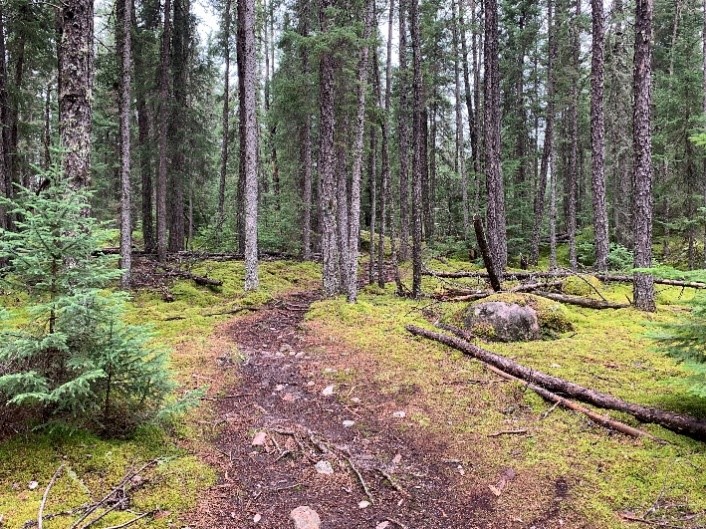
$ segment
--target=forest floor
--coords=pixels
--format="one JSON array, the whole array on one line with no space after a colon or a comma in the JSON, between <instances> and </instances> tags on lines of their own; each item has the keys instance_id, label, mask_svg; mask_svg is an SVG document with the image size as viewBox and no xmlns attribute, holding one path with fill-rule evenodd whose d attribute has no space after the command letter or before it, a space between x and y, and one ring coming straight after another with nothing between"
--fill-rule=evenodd
<instances>
[{"instance_id":1,"label":"forest floor","mask_svg":"<svg viewBox=\"0 0 706 529\"><path fill-rule=\"evenodd\" d=\"M648 424L641 427L669 443L632 439L595 425L580 415L550 406L519 383L504 381L478 363L435 343L411 337L404 329L407 324L428 325L430 317L455 321L468 305L397 298L393 288L363 287L357 304L351 306L342 298L320 300L318 267L307 263L264 262L260 293L242 293L242 262L196 264L192 271L225 281L215 292L180 280L169 286L174 302L163 302L161 292L137 292L130 320L153 323L159 340L173 349L172 367L182 388L207 387L207 400L186 418L166 428L146 427L127 440L105 440L86 433L41 432L21 435L0 444L0 528L29 528L49 479L60 464L68 470L53 487L47 513L63 512L101 495L130 471L155 458L158 464L142 473L140 486L131 496L130 509L111 512L94 529L121 525L142 511L154 514L131 528L292 528L291 510L305 505L317 511L324 529L353 528L537 528L611 529L647 526L693 529L706 527L706 455L703 444ZM524 364L636 402L706 417L706 406L684 390L685 373L669 359L651 350L645 332L652 323L677 318L690 294L666 288L659 294L660 311L650 317L629 309L601 311L579 308L560 309L573 325L573 330L540 342L484 345ZM607 299L624 301L628 286L600 286ZM451 285L425 277L425 292L439 292ZM70 527L71 517L58 517L44 523L47 529ZM461 269L469 264L433 262L435 268ZM635 425L628 416L614 416Z\"/></svg>"}]
</instances>

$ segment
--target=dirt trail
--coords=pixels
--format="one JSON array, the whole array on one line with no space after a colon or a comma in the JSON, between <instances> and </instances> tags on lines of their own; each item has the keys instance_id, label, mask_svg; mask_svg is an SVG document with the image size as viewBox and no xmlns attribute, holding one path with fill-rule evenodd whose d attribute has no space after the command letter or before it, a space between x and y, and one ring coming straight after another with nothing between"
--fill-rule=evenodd
<instances>
[{"instance_id":1,"label":"dirt trail","mask_svg":"<svg viewBox=\"0 0 706 529\"><path fill-rule=\"evenodd\" d=\"M461 473L456 461L444 461L444 448L438 440L417 432L406 434L396 425L405 419L390 412L390 398L372 391L375 385L366 385L365 392L355 392L353 388L341 393L335 383L332 395L327 396L325 390L331 382L326 350L320 347L321 337L308 336L302 322L308 306L320 297L316 291L292 295L246 317L234 320L223 329L247 359L237 368L239 384L217 401L217 411L222 430L215 443L220 453L221 474L219 483L202 498L189 526L204 528L251 528L282 529L294 527L289 512L300 506L309 506L320 514L322 529L425 528L462 529L519 527L509 519L497 519L493 512L494 496L487 490L466 494L454 489ZM320 474L314 465L323 461L330 464L334 474ZM259 446L252 445L256 437L265 442Z\"/></svg>"}]
</instances>

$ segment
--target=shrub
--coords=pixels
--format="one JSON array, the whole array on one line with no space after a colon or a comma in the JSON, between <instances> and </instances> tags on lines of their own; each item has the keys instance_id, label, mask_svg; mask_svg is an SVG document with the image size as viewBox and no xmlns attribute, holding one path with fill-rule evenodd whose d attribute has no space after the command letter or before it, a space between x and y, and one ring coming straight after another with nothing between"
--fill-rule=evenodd
<instances>
[{"instance_id":1,"label":"shrub","mask_svg":"<svg viewBox=\"0 0 706 529\"><path fill-rule=\"evenodd\" d=\"M99 248L105 234L100 225L88 215L88 192L71 190L59 175L50 175L50 185L38 193L25 189L19 191L15 200L3 200L2 204L14 213L17 232L0 231L0 278L11 290L28 292L28 307L23 324L11 326L7 319L19 320L21 309L1 311L6 323L0 334L0 400L11 406L26 407L41 411L45 420L70 419L111 430L116 424L134 423L155 416L173 385L168 376L165 352L151 345L149 333L143 328L125 324L122 320L127 295L103 290L120 275L114 257L101 254Z\"/></svg>"}]
</instances>

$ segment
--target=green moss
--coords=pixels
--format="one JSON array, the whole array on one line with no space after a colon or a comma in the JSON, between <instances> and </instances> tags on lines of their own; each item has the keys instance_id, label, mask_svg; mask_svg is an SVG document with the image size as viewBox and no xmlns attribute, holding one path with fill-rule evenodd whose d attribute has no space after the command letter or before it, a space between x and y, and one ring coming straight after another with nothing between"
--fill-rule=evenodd
<instances>
[{"instance_id":1,"label":"green moss","mask_svg":"<svg viewBox=\"0 0 706 529\"><path fill-rule=\"evenodd\" d=\"M136 511L160 510L170 513L158 519L137 523L133 527L164 528L178 526L178 517L194 506L200 492L215 482L215 472L184 448L204 440L204 435L190 417L206 417L212 412L205 407L172 425L168 431L154 427L144 428L129 440L104 440L86 432L55 432L17 437L0 443L0 511L7 529L21 528L26 521L35 519L43 491L56 469L63 463L66 471L52 489L47 509L48 513L74 508L105 493L129 471L154 458L162 458L160 465L143 476L149 481L134 494L132 509ZM209 369L215 368L213 348L219 355L239 359L239 352L229 343L214 342L211 334L218 324L234 316L230 314L212 315L235 308L259 306L288 291L311 288L320 281L320 267L315 263L282 262L263 262L260 267L261 287L257 292L246 293L243 289L244 268L241 262L205 262L194 267L193 272L222 280L223 286L215 290L197 286L190 281L177 281L169 288L175 299L172 303L163 302L161 293L138 290L129 306L128 321L153 326L156 341L173 348L171 365L176 377L192 387L195 379L200 386L209 382L193 376L199 375L206 379ZM27 298L20 293L0 296L0 306L19 308L11 325L23 323L22 308ZM128 512L112 513L105 518L106 526L120 524L134 516ZM70 527L70 518L52 520L51 527ZM39 481L36 490L28 490L29 481ZM220 372L219 381L229 374Z\"/></svg>"},{"instance_id":2,"label":"green moss","mask_svg":"<svg viewBox=\"0 0 706 529\"><path fill-rule=\"evenodd\" d=\"M307 321L315 332L337 337L354 356L358 350L357 365L368 365L347 382L351 387L373 383L388 390L389 397L404 404L413 427L441 436L448 448L445 457L468 461L474 467L474 479L495 479L496 473L510 463L521 475L532 476L538 490L553 490L555 480L562 478L568 483L570 492L565 502L565 512L579 513L596 527L615 529L625 527L616 512L645 512L659 496L695 513L706 509L706 477L701 470L706 463L702 444L653 425L642 425L646 430L671 442L667 445L627 438L591 423L582 415L559 409L540 419L550 406L520 383L504 382L475 361L431 341L412 338L404 329L405 324L429 325L420 312L429 303L397 298L389 286L385 295L361 293L361 308L349 308L342 298L316 303ZM706 404L688 396L674 381L684 380L685 373L669 359L653 352L644 334L646 324L675 317L675 309L661 307L655 316L628 309L602 311L563 306L561 320L570 323L575 331L556 340L526 343L481 345L526 365L635 402L706 417ZM606 285L604 295L610 299L623 299L630 292L628 285ZM466 308L464 304L453 303L441 305L437 316L448 320ZM516 427L529 428L530 435L489 438L489 433ZM661 294L673 300L679 294L671 289ZM613 414L617 419L636 424L630 417ZM405 387L416 387L413 397L401 390ZM543 309L553 303L540 297Z\"/></svg>"},{"instance_id":3,"label":"green moss","mask_svg":"<svg viewBox=\"0 0 706 529\"><path fill-rule=\"evenodd\" d=\"M581 275L580 277L576 276L572 276L565 279L562 283L562 291L567 294L572 295L590 297L596 295L596 292L601 292L603 285L599 279L593 276L587 275Z\"/></svg>"}]
</instances>

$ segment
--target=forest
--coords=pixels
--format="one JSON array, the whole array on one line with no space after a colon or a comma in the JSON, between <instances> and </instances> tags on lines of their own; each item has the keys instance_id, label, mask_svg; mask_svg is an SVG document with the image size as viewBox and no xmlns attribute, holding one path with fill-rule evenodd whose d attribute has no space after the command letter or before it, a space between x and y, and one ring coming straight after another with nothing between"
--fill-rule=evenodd
<instances>
[{"instance_id":1,"label":"forest","mask_svg":"<svg viewBox=\"0 0 706 529\"><path fill-rule=\"evenodd\" d=\"M245 528L285 529L606 529L706 527L706 80L706 0L0 0L0 529Z\"/></svg>"}]
</instances>

